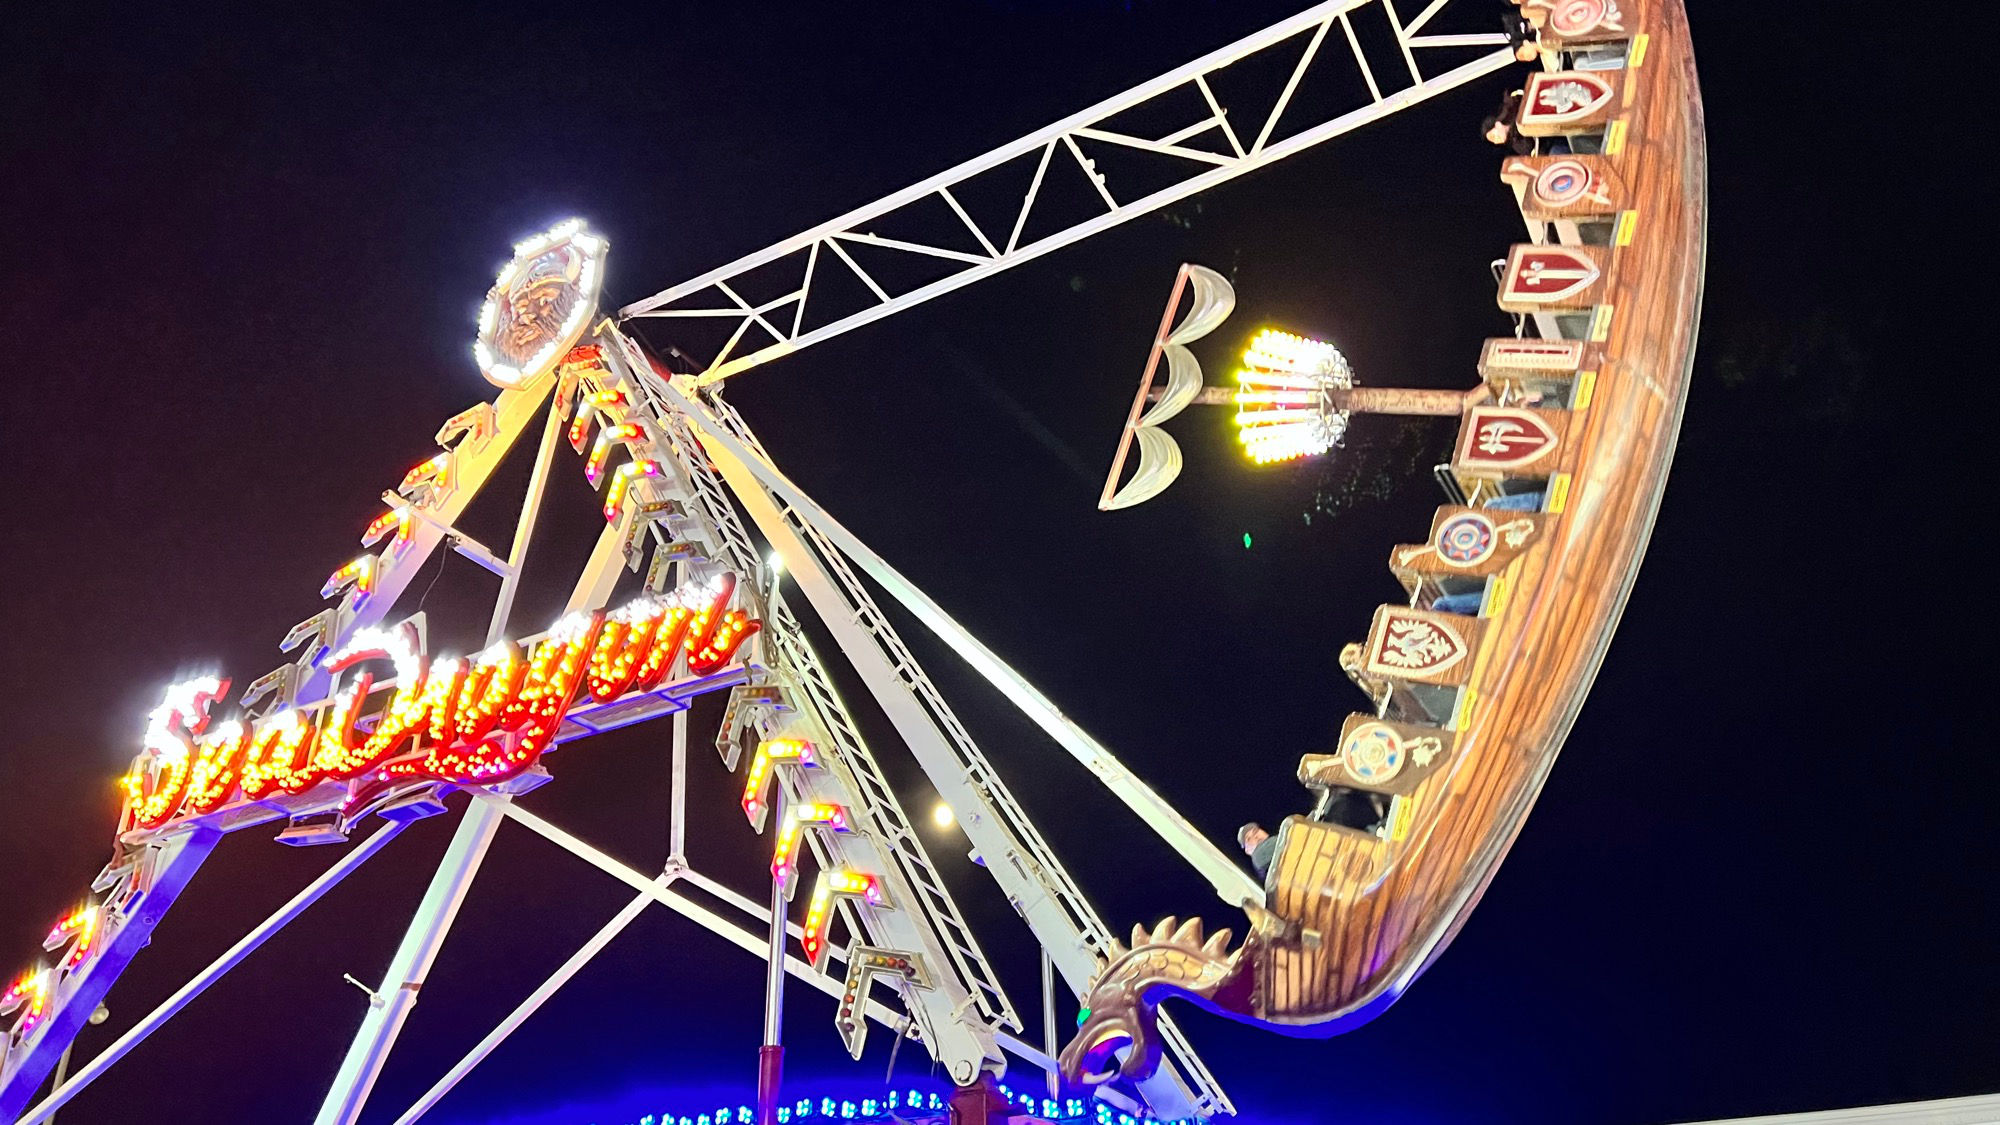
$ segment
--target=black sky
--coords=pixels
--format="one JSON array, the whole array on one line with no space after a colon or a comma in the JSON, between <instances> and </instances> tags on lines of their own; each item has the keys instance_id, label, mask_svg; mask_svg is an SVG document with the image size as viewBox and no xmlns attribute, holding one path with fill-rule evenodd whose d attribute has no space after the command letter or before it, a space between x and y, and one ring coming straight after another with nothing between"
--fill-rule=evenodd
<instances>
[{"instance_id":1,"label":"black sky","mask_svg":"<svg viewBox=\"0 0 2000 1125\"><path fill-rule=\"evenodd\" d=\"M120 772L160 686L197 667L248 679L274 665L282 637L442 418L489 394L466 355L474 308L513 240L575 213L611 238L610 301L630 301L969 157L1291 13L1301 0L540 5L359 16L320 8L49 5L11 14L0 120L0 210L13 234L0 308L13 359L0 409L0 629L10 720L0 739L0 967L26 961L106 857ZM1334 1042L1289 1042L1192 1015L1185 1022L1252 1121L1653 1123L2000 1090L1990 746L1975 743L1983 644L1937 619L1940 496L1964 485L1864 240L1898 236L1852 163L1855 137L1893 134L1894 108L1845 94L1877 62L1871 40L1788 5L1692 0L1713 160L1709 287L1696 375L1678 460L1646 565L1596 688L1515 851L1456 944L1385 1018ZM1502 89L1497 79L732 383L731 393L789 472L1217 836L1301 806L1292 766L1358 705L1333 656L1397 590L1383 557L1426 526L1449 428L1363 419L1332 463L1253 472L1212 414L1184 426L1188 473L1165 497L1131 513L1097 514L1095 489L1174 266L1197 260L1234 276L1242 311L1199 351L1212 372L1261 323L1334 338L1367 382L1470 386L1477 340L1504 330L1485 267L1520 231L1476 124ZM450 829L441 819L420 825L67 1109L67 1122L307 1120L364 1002L339 976L377 977ZM585 1123L741 1097L751 1081L760 966L675 917L645 917L448 1100L432 1120ZM620 888L514 829L504 829L372 1104L371 1122L392 1117L624 900ZM997 763L1116 928L1210 901L1066 759L921 645ZM329 862L249 831L227 841L117 989L81 1052L99 1048ZM664 856L665 774L657 731L569 747L529 806L643 867ZM764 847L733 814L727 774L697 756L695 858L751 889ZM946 839L936 845L1027 1004L1035 962L1003 905ZM867 1087L885 1059L845 1066L824 1003L793 992L795 1071ZM589 518L553 517L523 622L544 621L588 544ZM449 646L484 624L479 574L454 559L426 606ZM589 511L579 474L562 472L558 498Z\"/></svg>"}]
</instances>

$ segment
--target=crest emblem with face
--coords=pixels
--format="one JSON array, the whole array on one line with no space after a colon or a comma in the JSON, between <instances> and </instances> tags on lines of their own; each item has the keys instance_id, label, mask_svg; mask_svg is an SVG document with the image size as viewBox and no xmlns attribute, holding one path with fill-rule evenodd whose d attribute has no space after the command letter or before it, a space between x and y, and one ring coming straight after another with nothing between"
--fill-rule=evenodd
<instances>
[{"instance_id":1,"label":"crest emblem with face","mask_svg":"<svg viewBox=\"0 0 2000 1125\"><path fill-rule=\"evenodd\" d=\"M483 375L498 387L511 388L533 383L581 338L597 306L606 241L588 232L581 220L570 220L515 247L515 256L500 273L481 310L474 353Z\"/></svg>"}]
</instances>

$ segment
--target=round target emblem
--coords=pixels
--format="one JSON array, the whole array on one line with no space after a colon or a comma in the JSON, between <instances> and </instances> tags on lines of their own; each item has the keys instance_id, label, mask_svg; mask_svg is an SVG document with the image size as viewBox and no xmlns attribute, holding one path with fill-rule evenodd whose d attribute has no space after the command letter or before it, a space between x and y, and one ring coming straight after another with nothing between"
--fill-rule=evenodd
<instances>
[{"instance_id":1,"label":"round target emblem","mask_svg":"<svg viewBox=\"0 0 2000 1125\"><path fill-rule=\"evenodd\" d=\"M1553 9L1548 20L1548 25L1558 36L1573 37L1596 30L1610 17L1616 18L1617 12L1616 5L1609 0L1562 0Z\"/></svg>"},{"instance_id":2,"label":"round target emblem","mask_svg":"<svg viewBox=\"0 0 2000 1125\"><path fill-rule=\"evenodd\" d=\"M1476 566L1491 557L1495 548L1496 529L1491 520L1480 513L1463 513L1452 518L1440 527L1435 539L1435 545L1438 555L1449 564L1462 567Z\"/></svg>"},{"instance_id":3,"label":"round target emblem","mask_svg":"<svg viewBox=\"0 0 2000 1125\"><path fill-rule=\"evenodd\" d=\"M1381 785L1395 778L1404 768L1408 756L1402 741L1395 731L1380 723L1367 723L1358 727L1350 734L1343 748L1342 761L1346 773L1358 782L1371 785Z\"/></svg>"},{"instance_id":4,"label":"round target emblem","mask_svg":"<svg viewBox=\"0 0 2000 1125\"><path fill-rule=\"evenodd\" d=\"M1535 181L1534 192L1537 198L1547 206L1557 208L1569 206L1584 197L1589 190L1591 182L1591 173L1580 161L1565 159L1550 164L1539 173Z\"/></svg>"}]
</instances>

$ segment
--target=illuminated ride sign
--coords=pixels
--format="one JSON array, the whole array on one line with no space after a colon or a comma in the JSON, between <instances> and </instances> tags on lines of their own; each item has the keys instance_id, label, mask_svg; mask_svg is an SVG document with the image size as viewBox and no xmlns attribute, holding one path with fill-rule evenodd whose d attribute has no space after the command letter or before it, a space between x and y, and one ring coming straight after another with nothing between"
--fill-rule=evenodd
<instances>
[{"instance_id":1,"label":"illuminated ride sign","mask_svg":"<svg viewBox=\"0 0 2000 1125\"><path fill-rule=\"evenodd\" d=\"M150 718L143 749L121 782L128 799L123 830L158 830L181 820L211 814L233 803L304 793L326 782L351 782L340 811L364 809L384 793L422 783L485 785L505 781L530 768L553 743L573 702L581 695L600 705L658 688L682 662L690 675L718 672L761 625L731 606L736 580L727 574L714 584L685 586L672 597L645 596L614 610L567 616L529 646L505 640L473 656L433 660L421 653L415 625L362 629L324 662L329 673L358 672L316 715L293 708L263 717L212 722L209 705L227 689L227 682L212 677L175 684ZM362 714L379 679L370 666L386 664L394 669L393 693L373 714Z\"/></svg>"},{"instance_id":2,"label":"illuminated ride sign","mask_svg":"<svg viewBox=\"0 0 2000 1125\"><path fill-rule=\"evenodd\" d=\"M56 920L42 947L52 958L0 983L0 1118L9 1121L42 1083L52 1064L223 834L280 817L291 821L278 840L292 844L338 842L366 815L402 822L445 811L440 795L456 786L518 794L545 776L537 762L555 744L686 708L692 696L756 678L755 661L737 657L761 624L739 607L736 576L697 566L698 580L670 593L650 592L617 608L572 614L539 636L502 641L467 657L432 657L424 652L420 617L387 628L370 624L394 600L407 576L537 412L536 386L552 376L553 409L579 453L600 430L584 468L588 482L604 491L604 519L624 531L628 560L634 537L676 506L658 487L668 454L598 345L582 342L597 307L606 242L573 220L516 246L480 313L474 358L501 395L450 418L437 434L440 451L407 474L362 537L363 547L386 546L340 567L321 587L321 596L342 600L294 628L279 648L310 647L298 660L256 680L239 697L237 714L220 713L229 681L209 676L172 685L146 724L140 751L119 783L124 800L111 860L90 886L94 898ZM798 828L799 832L845 828L838 814ZM331 677L331 686L302 704L297 692Z\"/></svg>"}]
</instances>

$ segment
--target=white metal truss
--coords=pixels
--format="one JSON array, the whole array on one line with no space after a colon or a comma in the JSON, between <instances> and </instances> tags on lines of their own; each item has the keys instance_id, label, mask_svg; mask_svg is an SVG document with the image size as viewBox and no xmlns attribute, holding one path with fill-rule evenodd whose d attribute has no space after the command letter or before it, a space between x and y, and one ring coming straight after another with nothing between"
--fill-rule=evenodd
<instances>
[{"instance_id":1,"label":"white metal truss","mask_svg":"<svg viewBox=\"0 0 2000 1125\"><path fill-rule=\"evenodd\" d=\"M727 480L728 462L696 441L695 419L669 401L674 396L644 352L626 335L607 329L628 380L635 381L655 423L672 438L703 527L714 527L724 558L740 571L756 555L727 495L732 491L780 553L841 645L849 662L868 684L1012 904L1075 993L1080 995L1112 948L1112 935L860 580L815 524L751 479ZM886 834L956 972L993 1022L1018 1031L1022 1025L993 969L938 873L789 606L775 598L765 607L771 636L768 660L788 681L806 689L803 699L849 769L860 805L891 826ZM1155 1114L1168 1118L1233 1112L1226 1094L1171 1021L1162 1021L1170 1062L1139 1091ZM713 402L731 433L763 450L739 415L718 399Z\"/></svg>"},{"instance_id":2,"label":"white metal truss","mask_svg":"<svg viewBox=\"0 0 2000 1125\"><path fill-rule=\"evenodd\" d=\"M859 868L876 872L893 881L900 909L854 908L871 944L930 953L933 988L916 993L911 1007L931 1046L959 1081L969 1081L977 1072L956 1073L974 1062L967 1044L948 1044L960 1025L983 1024L987 1040L1001 1027L1019 1030L1022 1024L998 977L935 866L796 617L782 599L766 602L766 659L774 685L787 692L786 704L820 734L826 767L812 777L824 797L848 808L854 832L806 837L815 849L871 853L854 857ZM712 541L702 544L709 556L739 573L756 574L762 565L721 482L680 414L655 402L651 363L628 338L608 327L603 336L614 345L612 360L640 397L650 422L666 436L674 450L674 469L686 482L684 506L696 517L687 527ZM759 720L762 734L776 735L781 720L768 714Z\"/></svg>"},{"instance_id":3,"label":"white metal truss","mask_svg":"<svg viewBox=\"0 0 2000 1125\"><path fill-rule=\"evenodd\" d=\"M880 648L899 685L922 706L940 737L911 741L911 748L996 880L1075 995L1082 995L1112 950L1113 935L857 575L811 515L760 486L770 504L837 582L855 623ZM1163 1117L1233 1113L1233 1106L1177 1027L1164 1014L1159 1025L1169 1062L1141 1092ZM709 400L723 429L768 462L768 455L739 413L717 396ZM1186 1108L1169 1109L1177 1098Z\"/></svg>"},{"instance_id":4,"label":"white metal truss","mask_svg":"<svg viewBox=\"0 0 2000 1125\"><path fill-rule=\"evenodd\" d=\"M712 383L931 299L1383 118L1513 63L1504 35L1422 34L1450 0L1432 0L1408 23L1401 19L1392 0L1327 0L1297 15L992 151L751 255L624 307L621 317L705 318L731 327L727 341L695 382ZM1344 55L1369 90L1363 103L1278 136L1303 80ZM1054 162L1072 162L1092 184L1103 208L1097 214L1024 241ZM1245 60L1284 53L1295 39L1306 43L1282 92L1269 108L1220 99L1211 78ZM1088 155L1100 145L1143 151L1176 160L1179 180L1142 195L1110 182ZM976 182L998 183L1002 167L1031 154L1038 160L1032 180L1011 210L1009 229L979 223L963 202ZM873 303L814 327L806 327L815 289L829 271L844 271L873 295ZM1178 98L1192 104L1195 92L1207 112L1157 138L1123 133L1115 119L1133 109ZM1355 31L1352 12L1378 3L1392 30L1402 65L1394 74L1377 74ZM951 269L945 277L903 287L864 268L850 250L859 245ZM879 236L870 228L937 211L941 203L963 226L948 240L928 242ZM1439 49L1497 48L1467 62L1428 75L1419 60ZM795 287L766 298L751 274L768 270L798 278Z\"/></svg>"}]
</instances>

